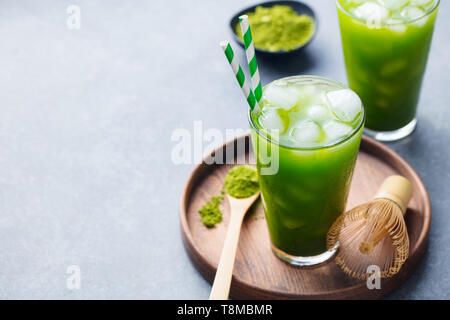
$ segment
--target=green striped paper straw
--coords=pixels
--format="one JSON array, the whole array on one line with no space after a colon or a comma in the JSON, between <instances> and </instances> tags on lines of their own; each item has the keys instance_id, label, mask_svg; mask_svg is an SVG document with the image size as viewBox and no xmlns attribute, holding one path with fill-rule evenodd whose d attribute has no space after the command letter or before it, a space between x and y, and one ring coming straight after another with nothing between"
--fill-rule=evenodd
<instances>
[{"instance_id":1,"label":"green striped paper straw","mask_svg":"<svg viewBox=\"0 0 450 320\"><path fill-rule=\"evenodd\" d=\"M246 80L245 75L239 63L229 42L227 41L221 41L220 45L224 51L226 57L233 71L245 97L253 113L258 113L260 110L259 105L252 90L250 89Z\"/></svg>"},{"instance_id":2,"label":"green striped paper straw","mask_svg":"<svg viewBox=\"0 0 450 320\"><path fill-rule=\"evenodd\" d=\"M262 87L258 67L253 40L252 41L252 36L248 17L247 15L243 15L239 17L239 20L241 28L246 52L247 59L250 71L252 86L257 102L260 103L262 96Z\"/></svg>"}]
</instances>

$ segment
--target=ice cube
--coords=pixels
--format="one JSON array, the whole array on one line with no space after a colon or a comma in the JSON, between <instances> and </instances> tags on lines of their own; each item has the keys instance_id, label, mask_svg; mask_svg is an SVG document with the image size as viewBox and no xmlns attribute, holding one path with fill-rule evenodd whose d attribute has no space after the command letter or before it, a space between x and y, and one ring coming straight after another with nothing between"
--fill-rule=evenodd
<instances>
[{"instance_id":1,"label":"ice cube","mask_svg":"<svg viewBox=\"0 0 450 320\"><path fill-rule=\"evenodd\" d=\"M426 23L428 19L426 16L426 12L422 9L418 7L412 6L408 6L401 11L401 16L408 21L417 20L415 21L414 21L414 25L420 27L426 24Z\"/></svg>"},{"instance_id":2,"label":"ice cube","mask_svg":"<svg viewBox=\"0 0 450 320\"><path fill-rule=\"evenodd\" d=\"M335 141L336 141L349 135L352 131L352 127L348 125L337 120L332 119L328 121L323 124L322 128L326 134L327 138L326 138L328 142Z\"/></svg>"},{"instance_id":3,"label":"ice cube","mask_svg":"<svg viewBox=\"0 0 450 320\"><path fill-rule=\"evenodd\" d=\"M407 4L409 0L378 0L379 3L384 7L389 10L397 10L401 8Z\"/></svg>"},{"instance_id":4,"label":"ice cube","mask_svg":"<svg viewBox=\"0 0 450 320\"><path fill-rule=\"evenodd\" d=\"M322 121L326 120L330 117L330 113L328 108L326 106L322 105L313 105L309 107L308 108L306 112L306 113L309 118L314 121Z\"/></svg>"},{"instance_id":5,"label":"ice cube","mask_svg":"<svg viewBox=\"0 0 450 320\"><path fill-rule=\"evenodd\" d=\"M265 107L262 111L258 119L259 123L263 129L270 130L279 130L280 133L285 131L285 126L284 122L279 113L279 109L275 108L269 108Z\"/></svg>"},{"instance_id":6,"label":"ice cube","mask_svg":"<svg viewBox=\"0 0 450 320\"><path fill-rule=\"evenodd\" d=\"M408 61L406 60L398 59L385 63L380 69L380 74L384 77L389 77L396 76L400 73L405 73L405 72L408 68Z\"/></svg>"},{"instance_id":7,"label":"ice cube","mask_svg":"<svg viewBox=\"0 0 450 320\"><path fill-rule=\"evenodd\" d=\"M295 217L292 217L288 215L284 215L280 220L284 227L288 229L296 229L301 228L305 226L305 222L304 219L300 219ZM294 195L298 198L299 196L299 194Z\"/></svg>"},{"instance_id":8,"label":"ice cube","mask_svg":"<svg viewBox=\"0 0 450 320\"><path fill-rule=\"evenodd\" d=\"M289 134L293 138L295 142L304 143L310 143L318 141L320 137L321 133L320 127L312 120L304 120L295 124L291 129Z\"/></svg>"},{"instance_id":9,"label":"ice cube","mask_svg":"<svg viewBox=\"0 0 450 320\"><path fill-rule=\"evenodd\" d=\"M326 104L327 102L326 98L322 91L318 86L312 85L303 85L298 87L299 102L303 105L322 104Z\"/></svg>"},{"instance_id":10,"label":"ice cube","mask_svg":"<svg viewBox=\"0 0 450 320\"><path fill-rule=\"evenodd\" d=\"M387 25L387 29L388 28L392 31L398 33L402 33L406 32L407 27L402 19L395 19L391 18L386 21Z\"/></svg>"},{"instance_id":11,"label":"ice cube","mask_svg":"<svg viewBox=\"0 0 450 320\"><path fill-rule=\"evenodd\" d=\"M298 94L300 98L304 100L304 99L308 98L317 94L318 92L317 88L313 85L306 85L302 84L298 86L297 85Z\"/></svg>"},{"instance_id":12,"label":"ice cube","mask_svg":"<svg viewBox=\"0 0 450 320\"><path fill-rule=\"evenodd\" d=\"M375 86L374 90L378 91L378 95L380 95L380 98L387 98L391 97L391 99L397 95L398 95L399 90L398 85L396 85L390 81L381 81Z\"/></svg>"},{"instance_id":13,"label":"ice cube","mask_svg":"<svg viewBox=\"0 0 450 320\"><path fill-rule=\"evenodd\" d=\"M415 6L408 6L401 11L401 16L409 20L413 20L425 15L425 11Z\"/></svg>"},{"instance_id":14,"label":"ice cube","mask_svg":"<svg viewBox=\"0 0 450 320\"><path fill-rule=\"evenodd\" d=\"M355 119L361 111L362 103L358 95L351 90L347 89L340 89L342 90L331 91L327 93L328 100L332 111L336 117L345 122L351 122L355 120Z\"/></svg>"},{"instance_id":15,"label":"ice cube","mask_svg":"<svg viewBox=\"0 0 450 320\"><path fill-rule=\"evenodd\" d=\"M381 24L383 21L389 17L389 11L385 8L373 2L367 2L356 8L354 12L357 17L368 22L369 23L377 24Z\"/></svg>"},{"instance_id":16,"label":"ice cube","mask_svg":"<svg viewBox=\"0 0 450 320\"><path fill-rule=\"evenodd\" d=\"M274 84L265 89L263 93L263 97L266 103L270 104L270 105L274 106L288 110L295 106L299 99L299 95L298 90L294 87L286 86L282 86Z\"/></svg>"}]
</instances>

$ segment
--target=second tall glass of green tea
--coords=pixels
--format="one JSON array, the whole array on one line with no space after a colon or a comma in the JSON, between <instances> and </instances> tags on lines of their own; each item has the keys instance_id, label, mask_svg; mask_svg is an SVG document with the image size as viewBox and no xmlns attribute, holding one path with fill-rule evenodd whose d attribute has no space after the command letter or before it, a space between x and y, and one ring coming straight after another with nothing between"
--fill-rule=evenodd
<instances>
[{"instance_id":1,"label":"second tall glass of green tea","mask_svg":"<svg viewBox=\"0 0 450 320\"><path fill-rule=\"evenodd\" d=\"M364 112L360 98L354 92L337 82L326 78L310 76L297 76L277 80L264 87L260 113L256 114L250 113L249 119L251 127L252 142L255 154L261 189L261 195L273 250L278 257L294 265L307 266L321 263L333 256L336 248L327 250L326 235L332 224L345 209L349 189L361 139L364 120Z\"/></svg>"},{"instance_id":2,"label":"second tall glass of green tea","mask_svg":"<svg viewBox=\"0 0 450 320\"><path fill-rule=\"evenodd\" d=\"M366 112L366 133L382 141L391 141L403 138L412 133L416 126L416 110L420 95L423 76L425 71L436 18L440 0L336 0L340 25L343 48L349 85L361 98L364 104Z\"/></svg>"}]
</instances>

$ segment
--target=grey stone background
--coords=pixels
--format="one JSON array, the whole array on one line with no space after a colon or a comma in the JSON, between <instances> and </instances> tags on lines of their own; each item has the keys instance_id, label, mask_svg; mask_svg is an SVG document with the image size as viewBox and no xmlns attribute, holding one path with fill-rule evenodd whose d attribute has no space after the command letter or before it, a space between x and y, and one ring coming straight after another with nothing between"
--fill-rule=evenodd
<instances>
[{"instance_id":1,"label":"grey stone background","mask_svg":"<svg viewBox=\"0 0 450 320\"><path fill-rule=\"evenodd\" d=\"M181 190L194 164L176 166L171 162L172 132L179 127L192 130L194 121L202 119L204 128L246 128L246 106L218 45L221 40L231 38L226 24L234 12L255 1L141 0L2 1L0 5L0 229L0 298L7 299L94 299L203 299L208 297L210 286L192 266L185 253L181 242L178 219L178 206ZM418 114L419 126L411 137L389 145L408 160L421 176L431 196L433 215L428 254L414 275L398 290L387 297L393 299L450 298L450 233L449 203L450 185L450 124L449 92L450 74L449 50L450 2L442 1ZM284 61L259 60L263 84L280 77L296 74L316 74L346 81L336 13L333 1L309 0L320 20L319 34L304 55ZM81 7L81 30L68 30L66 8L70 3ZM67 265L80 265L82 278L80 290L67 290ZM239 60L245 61L244 52L239 48Z\"/></svg>"}]
</instances>

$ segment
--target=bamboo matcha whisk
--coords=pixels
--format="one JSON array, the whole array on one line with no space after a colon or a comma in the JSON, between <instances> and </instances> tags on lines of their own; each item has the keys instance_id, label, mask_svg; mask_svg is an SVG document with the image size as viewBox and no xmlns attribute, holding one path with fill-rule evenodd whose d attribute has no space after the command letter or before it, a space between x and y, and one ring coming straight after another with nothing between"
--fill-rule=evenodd
<instances>
[{"instance_id":1,"label":"bamboo matcha whisk","mask_svg":"<svg viewBox=\"0 0 450 320\"><path fill-rule=\"evenodd\" d=\"M375 197L372 201L359 206L343 214L334 222L327 235L327 248L333 248L339 241L339 251L335 260L347 275L360 279L366 279L371 275L367 273L367 268L372 265L379 266L382 278L387 278L397 274L408 257L409 251L409 240L406 226L403 215L404 215L412 195L412 186L409 180L401 176L390 176L384 181Z\"/></svg>"}]
</instances>

